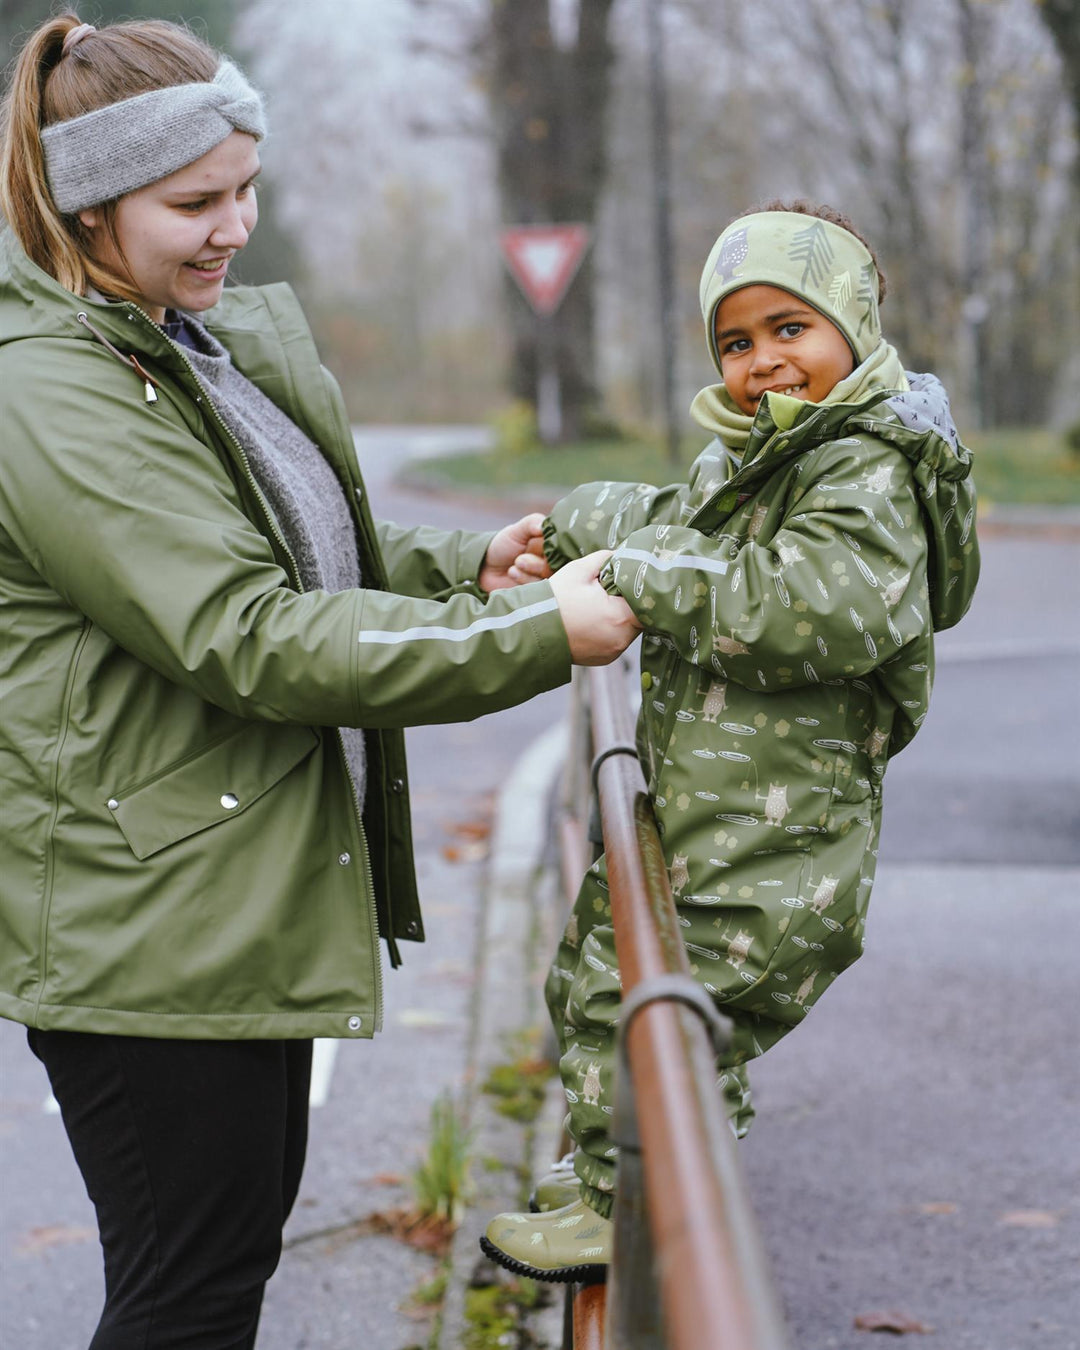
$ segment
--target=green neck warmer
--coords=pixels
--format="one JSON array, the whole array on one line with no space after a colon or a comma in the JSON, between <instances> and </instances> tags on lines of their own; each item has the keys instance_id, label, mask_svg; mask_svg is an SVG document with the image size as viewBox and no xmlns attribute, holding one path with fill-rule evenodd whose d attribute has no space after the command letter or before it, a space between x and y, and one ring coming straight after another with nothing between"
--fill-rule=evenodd
<instances>
[{"instance_id":1,"label":"green neck warmer","mask_svg":"<svg viewBox=\"0 0 1080 1350\"><path fill-rule=\"evenodd\" d=\"M859 403L876 391L905 390L909 387L900 358L892 346L882 338L877 346L851 374L835 386L821 404ZM745 450L755 419L737 409L721 382L702 389L693 400L690 411L695 421L718 439L738 460ZM771 392L763 398L756 417L761 418L764 410L779 430L789 428L807 401Z\"/></svg>"}]
</instances>

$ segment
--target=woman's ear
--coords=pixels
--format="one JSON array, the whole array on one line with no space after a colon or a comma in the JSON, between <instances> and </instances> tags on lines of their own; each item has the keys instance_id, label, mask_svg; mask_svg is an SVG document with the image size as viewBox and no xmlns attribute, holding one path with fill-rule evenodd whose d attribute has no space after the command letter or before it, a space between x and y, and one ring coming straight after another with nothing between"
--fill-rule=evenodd
<instances>
[{"instance_id":1,"label":"woman's ear","mask_svg":"<svg viewBox=\"0 0 1080 1350\"><path fill-rule=\"evenodd\" d=\"M77 213L80 221L88 230L92 230L96 229L100 222L100 211L96 208L84 208Z\"/></svg>"}]
</instances>

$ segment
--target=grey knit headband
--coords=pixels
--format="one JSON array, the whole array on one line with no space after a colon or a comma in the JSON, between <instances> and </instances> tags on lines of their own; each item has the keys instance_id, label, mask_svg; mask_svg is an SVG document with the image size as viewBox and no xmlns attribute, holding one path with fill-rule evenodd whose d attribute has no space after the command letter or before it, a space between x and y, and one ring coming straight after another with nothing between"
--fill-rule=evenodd
<instances>
[{"instance_id":1,"label":"grey knit headband","mask_svg":"<svg viewBox=\"0 0 1080 1350\"><path fill-rule=\"evenodd\" d=\"M41 136L50 190L57 209L65 215L109 201L158 180L196 160L222 142L235 129L261 139L267 134L261 98L234 64L223 58L212 82L181 84L147 92L42 129Z\"/></svg>"}]
</instances>

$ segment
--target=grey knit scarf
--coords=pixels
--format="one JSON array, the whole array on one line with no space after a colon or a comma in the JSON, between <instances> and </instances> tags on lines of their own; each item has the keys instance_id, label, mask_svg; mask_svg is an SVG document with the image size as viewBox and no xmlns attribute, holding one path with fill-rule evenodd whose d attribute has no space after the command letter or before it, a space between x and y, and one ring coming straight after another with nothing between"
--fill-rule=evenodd
<instances>
[{"instance_id":1,"label":"grey knit scarf","mask_svg":"<svg viewBox=\"0 0 1080 1350\"><path fill-rule=\"evenodd\" d=\"M335 474L315 444L267 397L232 365L228 352L201 323L184 314L184 325L194 347L183 341L184 351L220 416L244 450L252 472L295 559L304 589L337 592L362 584L355 529L348 502ZM360 809L363 805L366 771L363 730L347 727L340 730Z\"/></svg>"}]
</instances>

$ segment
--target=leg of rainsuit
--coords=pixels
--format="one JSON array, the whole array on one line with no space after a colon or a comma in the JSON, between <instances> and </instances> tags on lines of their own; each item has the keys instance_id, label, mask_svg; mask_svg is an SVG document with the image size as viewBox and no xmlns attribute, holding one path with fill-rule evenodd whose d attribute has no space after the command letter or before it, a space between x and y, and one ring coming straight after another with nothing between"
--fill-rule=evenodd
<instances>
[{"instance_id":1,"label":"leg of rainsuit","mask_svg":"<svg viewBox=\"0 0 1080 1350\"><path fill-rule=\"evenodd\" d=\"M560 1049L560 1072L569 1107L566 1127L575 1146L575 1170L583 1184L583 1194L590 1206L605 1216L610 1216L617 1150L609 1138L614 1098L615 1038L622 993L616 956L604 858L587 872L546 983L545 993ZM729 1121L738 1137L746 1133L753 1114L745 1066L721 1068L718 1080Z\"/></svg>"}]
</instances>

